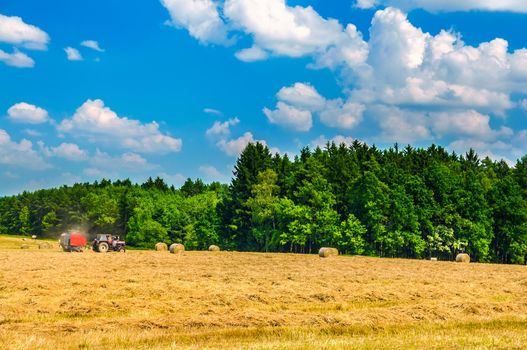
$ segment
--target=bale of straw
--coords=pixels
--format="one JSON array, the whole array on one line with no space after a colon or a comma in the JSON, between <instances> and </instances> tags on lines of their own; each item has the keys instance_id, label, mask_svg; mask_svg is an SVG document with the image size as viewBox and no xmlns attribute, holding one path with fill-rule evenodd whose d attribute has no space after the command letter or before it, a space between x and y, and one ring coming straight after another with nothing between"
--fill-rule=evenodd
<instances>
[{"instance_id":1,"label":"bale of straw","mask_svg":"<svg viewBox=\"0 0 527 350\"><path fill-rule=\"evenodd\" d=\"M220 247L216 245L210 245L208 249L210 251L211 251L215 252L220 251Z\"/></svg>"},{"instance_id":2,"label":"bale of straw","mask_svg":"<svg viewBox=\"0 0 527 350\"><path fill-rule=\"evenodd\" d=\"M167 251L168 249L167 244L163 243L164 242L160 242L155 244L155 250L158 251Z\"/></svg>"},{"instance_id":3,"label":"bale of straw","mask_svg":"<svg viewBox=\"0 0 527 350\"><path fill-rule=\"evenodd\" d=\"M29 249L30 248L29 245L25 244L24 244L20 246L20 249Z\"/></svg>"},{"instance_id":4,"label":"bale of straw","mask_svg":"<svg viewBox=\"0 0 527 350\"><path fill-rule=\"evenodd\" d=\"M170 245L169 251L171 252L169 253L176 254L183 253L185 250L185 248L183 244L173 243L175 244Z\"/></svg>"},{"instance_id":5,"label":"bale of straw","mask_svg":"<svg viewBox=\"0 0 527 350\"><path fill-rule=\"evenodd\" d=\"M31 237L32 239L36 239L38 237L36 235L32 235Z\"/></svg>"},{"instance_id":6,"label":"bale of straw","mask_svg":"<svg viewBox=\"0 0 527 350\"><path fill-rule=\"evenodd\" d=\"M456 256L456 262L463 263L470 263L470 256L468 254L464 253L461 253Z\"/></svg>"},{"instance_id":7,"label":"bale of straw","mask_svg":"<svg viewBox=\"0 0 527 350\"><path fill-rule=\"evenodd\" d=\"M431 257L430 260L433 261L438 261L438 258L436 257Z\"/></svg>"},{"instance_id":8,"label":"bale of straw","mask_svg":"<svg viewBox=\"0 0 527 350\"><path fill-rule=\"evenodd\" d=\"M52 247L50 243L46 242L41 242L43 243L39 243L38 248L41 249L51 249Z\"/></svg>"},{"instance_id":9,"label":"bale of straw","mask_svg":"<svg viewBox=\"0 0 527 350\"><path fill-rule=\"evenodd\" d=\"M322 247L319 251L319 256L323 258L325 258L333 256L338 256L339 254L338 250L335 248L326 247Z\"/></svg>"}]
</instances>

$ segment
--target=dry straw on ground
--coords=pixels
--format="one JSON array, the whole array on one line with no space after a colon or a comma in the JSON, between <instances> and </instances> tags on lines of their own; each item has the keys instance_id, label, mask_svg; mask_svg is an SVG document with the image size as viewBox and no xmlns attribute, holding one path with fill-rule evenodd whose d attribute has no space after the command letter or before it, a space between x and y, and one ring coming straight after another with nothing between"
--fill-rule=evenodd
<instances>
[{"instance_id":1,"label":"dry straw on ground","mask_svg":"<svg viewBox=\"0 0 527 350\"><path fill-rule=\"evenodd\" d=\"M160 242L155 244L155 250L158 251L167 251L168 249L167 244L165 243Z\"/></svg>"},{"instance_id":2,"label":"dry straw on ground","mask_svg":"<svg viewBox=\"0 0 527 350\"><path fill-rule=\"evenodd\" d=\"M213 251L215 252L220 251L220 247L216 245L210 245L208 249L209 251Z\"/></svg>"},{"instance_id":3,"label":"dry straw on ground","mask_svg":"<svg viewBox=\"0 0 527 350\"><path fill-rule=\"evenodd\" d=\"M527 269L523 266L479 264L433 263L423 260L386 259L339 256L324 260L315 255L189 252L181 259L151 251L129 251L125 254L64 253L57 250L19 250L20 241L4 251L0 241L0 349L238 349L265 350L401 349L450 349L454 348L485 349L524 349L527 342Z\"/></svg>"},{"instance_id":4,"label":"dry straw on ground","mask_svg":"<svg viewBox=\"0 0 527 350\"><path fill-rule=\"evenodd\" d=\"M470 256L468 254L464 253L461 253L456 256L456 262L465 263L470 263Z\"/></svg>"},{"instance_id":5,"label":"dry straw on ground","mask_svg":"<svg viewBox=\"0 0 527 350\"><path fill-rule=\"evenodd\" d=\"M52 247L52 245L50 243L46 242L41 242L43 243L39 243L38 246L39 249L51 249Z\"/></svg>"},{"instance_id":6,"label":"dry straw on ground","mask_svg":"<svg viewBox=\"0 0 527 350\"><path fill-rule=\"evenodd\" d=\"M170 245L169 251L171 252L169 253L176 254L181 253L185 251L185 248L183 244L173 243L175 244Z\"/></svg>"},{"instance_id":7,"label":"dry straw on ground","mask_svg":"<svg viewBox=\"0 0 527 350\"><path fill-rule=\"evenodd\" d=\"M335 248L325 247L323 247L319 249L319 256L325 258L333 256L338 256L339 254L338 250Z\"/></svg>"}]
</instances>

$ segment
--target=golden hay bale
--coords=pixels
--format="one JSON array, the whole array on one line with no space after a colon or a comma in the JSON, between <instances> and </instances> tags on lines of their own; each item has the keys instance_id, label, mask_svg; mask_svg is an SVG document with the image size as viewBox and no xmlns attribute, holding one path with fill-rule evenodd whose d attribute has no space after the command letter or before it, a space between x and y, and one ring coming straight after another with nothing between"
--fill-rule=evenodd
<instances>
[{"instance_id":1,"label":"golden hay bale","mask_svg":"<svg viewBox=\"0 0 527 350\"><path fill-rule=\"evenodd\" d=\"M319 251L319 256L325 258L332 256L338 256L339 254L338 250L335 248L326 247L322 247Z\"/></svg>"},{"instance_id":2,"label":"golden hay bale","mask_svg":"<svg viewBox=\"0 0 527 350\"><path fill-rule=\"evenodd\" d=\"M167 244L163 243L164 242L160 242L155 244L155 250L158 251L167 251L168 249Z\"/></svg>"},{"instance_id":3,"label":"golden hay bale","mask_svg":"<svg viewBox=\"0 0 527 350\"><path fill-rule=\"evenodd\" d=\"M461 253L456 256L456 262L465 263L470 263L470 256L468 254L464 253Z\"/></svg>"},{"instance_id":4,"label":"golden hay bale","mask_svg":"<svg viewBox=\"0 0 527 350\"><path fill-rule=\"evenodd\" d=\"M20 246L20 249L29 249L30 248L29 245L25 244L24 244Z\"/></svg>"},{"instance_id":5,"label":"golden hay bale","mask_svg":"<svg viewBox=\"0 0 527 350\"><path fill-rule=\"evenodd\" d=\"M176 254L181 253L185 251L185 248L183 244L173 243L175 244L170 245L169 251L171 252L169 253Z\"/></svg>"},{"instance_id":6,"label":"golden hay bale","mask_svg":"<svg viewBox=\"0 0 527 350\"><path fill-rule=\"evenodd\" d=\"M210 245L208 249L209 251L213 251L215 252L220 251L220 247L216 245Z\"/></svg>"},{"instance_id":7,"label":"golden hay bale","mask_svg":"<svg viewBox=\"0 0 527 350\"><path fill-rule=\"evenodd\" d=\"M438 261L438 258L436 257L432 257L431 256L430 261Z\"/></svg>"},{"instance_id":8,"label":"golden hay bale","mask_svg":"<svg viewBox=\"0 0 527 350\"><path fill-rule=\"evenodd\" d=\"M52 245L50 243L46 242L41 242L43 243L39 243L38 248L41 249L51 249L52 247Z\"/></svg>"}]
</instances>

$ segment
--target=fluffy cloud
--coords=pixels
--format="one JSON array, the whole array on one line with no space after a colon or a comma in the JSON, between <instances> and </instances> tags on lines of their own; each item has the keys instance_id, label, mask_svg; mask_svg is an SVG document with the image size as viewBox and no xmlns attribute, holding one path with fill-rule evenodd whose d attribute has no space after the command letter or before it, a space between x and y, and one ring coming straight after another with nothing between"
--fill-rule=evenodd
<instances>
[{"instance_id":1,"label":"fluffy cloud","mask_svg":"<svg viewBox=\"0 0 527 350\"><path fill-rule=\"evenodd\" d=\"M126 174L135 173L141 173L147 170L155 169L157 166L149 163L147 160L137 153L127 152L120 155L111 155L98 149L97 149L94 155L88 160L89 167L85 168L83 171L85 175L97 178L105 177L110 178L114 178L121 177Z\"/></svg>"},{"instance_id":2,"label":"fluffy cloud","mask_svg":"<svg viewBox=\"0 0 527 350\"><path fill-rule=\"evenodd\" d=\"M380 129L380 134L374 137L374 140L389 143L411 143L417 141L432 140L432 136L429 125L429 120L424 113L406 110L395 107L390 107L381 105L371 107L371 113L377 121Z\"/></svg>"},{"instance_id":3,"label":"fluffy cloud","mask_svg":"<svg viewBox=\"0 0 527 350\"><path fill-rule=\"evenodd\" d=\"M509 137L513 135L513 131L509 128L503 127L499 130L493 130L490 126L490 116L481 114L473 110L454 113L441 112L435 113L431 113L431 127L435 134L439 136L448 135L464 135L477 138L479 140L492 140L502 136Z\"/></svg>"},{"instance_id":4,"label":"fluffy cloud","mask_svg":"<svg viewBox=\"0 0 527 350\"><path fill-rule=\"evenodd\" d=\"M361 104L350 102L345 102L340 99L336 99L327 102L327 104L324 110L320 112L320 118L321 122L330 127L345 129L352 129L361 122L365 106Z\"/></svg>"},{"instance_id":5,"label":"fluffy cloud","mask_svg":"<svg viewBox=\"0 0 527 350\"><path fill-rule=\"evenodd\" d=\"M65 51L67 55L67 59L71 61L79 61L83 59L80 53L77 49L71 47L67 47L63 50Z\"/></svg>"},{"instance_id":6,"label":"fluffy cloud","mask_svg":"<svg viewBox=\"0 0 527 350\"><path fill-rule=\"evenodd\" d=\"M301 83L296 83L289 87L283 87L277 94L278 99L284 102L306 110L314 111L318 111L323 109L326 103L326 99L320 95L316 89L309 84Z\"/></svg>"},{"instance_id":7,"label":"fluffy cloud","mask_svg":"<svg viewBox=\"0 0 527 350\"><path fill-rule=\"evenodd\" d=\"M326 22L310 7L290 7L286 5L285 0L271 0L267 1L249 0L226 0L224 7L224 13L239 29L254 37L255 44L252 48L266 49L275 53L295 57L300 57L310 53L322 46L327 46L335 35L343 30L337 21Z\"/></svg>"},{"instance_id":8,"label":"fluffy cloud","mask_svg":"<svg viewBox=\"0 0 527 350\"><path fill-rule=\"evenodd\" d=\"M10 44L14 46L12 54L0 49L0 61L10 66L20 68L29 68L34 67L35 63L34 60L24 53L19 51L17 48L23 48L37 50L45 50L49 41L49 35L35 26L27 24L20 17L14 16L11 17L0 14L0 43Z\"/></svg>"},{"instance_id":9,"label":"fluffy cloud","mask_svg":"<svg viewBox=\"0 0 527 350\"><path fill-rule=\"evenodd\" d=\"M527 111L527 99L525 99L519 102L519 106L524 110Z\"/></svg>"},{"instance_id":10,"label":"fluffy cloud","mask_svg":"<svg viewBox=\"0 0 527 350\"><path fill-rule=\"evenodd\" d=\"M237 52L236 57L243 61L249 62L267 59L270 55L291 57L312 56L316 59L316 66L332 68L342 64L353 66L363 63L367 55L367 46L354 25L350 24L345 29L336 19L326 19L320 16L312 7L288 6L285 0L225 0L222 8L210 0L162 0L163 5L169 10L173 25L186 28L193 37L204 43L210 43L229 44L233 41L228 39L229 32L235 36L246 35L254 38L251 46ZM225 16L225 21L220 17L220 12Z\"/></svg>"},{"instance_id":11,"label":"fluffy cloud","mask_svg":"<svg viewBox=\"0 0 527 350\"><path fill-rule=\"evenodd\" d=\"M239 156L249 143L254 143L258 142L265 145L267 142L260 140L255 140L251 132L247 132L243 135L236 139L229 140L225 139L220 140L217 144L220 149L226 154L230 156Z\"/></svg>"},{"instance_id":12,"label":"fluffy cloud","mask_svg":"<svg viewBox=\"0 0 527 350\"><path fill-rule=\"evenodd\" d=\"M267 118L271 123L280 125L286 128L290 128L297 131L305 132L310 130L312 126L312 115L310 111L305 110L297 108L280 101L278 102L275 110L271 110L267 108L264 108L263 111Z\"/></svg>"},{"instance_id":13,"label":"fluffy cloud","mask_svg":"<svg viewBox=\"0 0 527 350\"><path fill-rule=\"evenodd\" d=\"M229 42L227 38L227 27L221 18L216 4L211 0L161 0L161 2L169 12L171 19L171 24L177 27L182 27L187 29L190 35L198 40L202 43L208 43L225 44Z\"/></svg>"},{"instance_id":14,"label":"fluffy cloud","mask_svg":"<svg viewBox=\"0 0 527 350\"><path fill-rule=\"evenodd\" d=\"M140 153L163 153L180 152L182 144L181 139L171 137L162 133L159 129L159 125L155 122L148 123L144 124L137 120L129 119L125 117L120 117L113 111L109 108L105 106L103 100L87 100L82 106L78 108L72 118L63 120L57 127L60 132L72 134L79 137L87 137L88 141L95 143L100 142L131 150Z\"/></svg>"},{"instance_id":15,"label":"fluffy cloud","mask_svg":"<svg viewBox=\"0 0 527 350\"><path fill-rule=\"evenodd\" d=\"M100 47L98 42L93 40L85 40L80 43L80 45L94 50L100 52L105 52L103 51L105 50Z\"/></svg>"},{"instance_id":16,"label":"fluffy cloud","mask_svg":"<svg viewBox=\"0 0 527 350\"><path fill-rule=\"evenodd\" d=\"M30 141L23 139L18 143L12 140L9 134L4 130L0 129L0 164L6 166L10 166L33 170L43 170L51 168L33 148L33 144Z\"/></svg>"},{"instance_id":17,"label":"fluffy cloud","mask_svg":"<svg viewBox=\"0 0 527 350\"><path fill-rule=\"evenodd\" d=\"M237 125L241 122L238 118L232 118L224 122L216 121L205 133L210 140L215 142L216 145L221 151L229 156L238 156L246 147L250 143L254 143L258 142L266 145L266 142L262 140L255 140L251 132L246 132L241 136L237 138L230 138L231 132L230 127ZM203 168L199 170L203 172Z\"/></svg>"},{"instance_id":18,"label":"fluffy cloud","mask_svg":"<svg viewBox=\"0 0 527 350\"><path fill-rule=\"evenodd\" d=\"M479 144L493 142L498 142L499 139L510 139L514 134L513 130L504 126L499 129L493 129L490 125L490 115L484 115L473 110L463 111L435 112L424 112L379 105L371 108L371 113L378 122L381 131L381 135L377 137L377 141L390 142L409 143L419 141L425 141L442 140L446 138L450 138L462 137L466 140Z\"/></svg>"},{"instance_id":19,"label":"fluffy cloud","mask_svg":"<svg viewBox=\"0 0 527 350\"><path fill-rule=\"evenodd\" d=\"M264 108L263 112L271 123L277 124L298 131L309 131L313 125L312 118L312 113L317 113L322 123L330 127L345 129L352 129L361 121L365 107L361 104L343 100L339 98L331 100L328 100L319 94L317 90L309 84L301 83L296 83L289 87L283 87L277 94L278 102L275 110Z\"/></svg>"},{"instance_id":20,"label":"fluffy cloud","mask_svg":"<svg viewBox=\"0 0 527 350\"><path fill-rule=\"evenodd\" d=\"M8 114L8 118L14 122L32 124L41 124L49 121L50 119L46 110L31 104L23 102L14 105L9 108L7 112Z\"/></svg>"},{"instance_id":21,"label":"fluffy cloud","mask_svg":"<svg viewBox=\"0 0 527 350\"><path fill-rule=\"evenodd\" d=\"M372 8L379 5L392 6L408 10L419 8L434 12L438 11L442 11L446 12L451 11L468 11L473 10L496 11L506 11L522 13L527 13L527 3L523 0L464 0L462 1L452 0L370 0L356 0L356 7L365 9Z\"/></svg>"},{"instance_id":22,"label":"fluffy cloud","mask_svg":"<svg viewBox=\"0 0 527 350\"><path fill-rule=\"evenodd\" d=\"M372 22L368 64L370 68L359 73L361 78L357 88L352 93L354 99L370 102L374 101L394 105L438 106L448 108L476 109L501 114L515 106L510 97L511 92L527 93L527 72L523 76L521 71L527 61L524 49L508 54L508 43L501 38L474 47L465 45L457 34L442 31L436 37L423 32L411 24L400 10L389 8L381 11L377 11Z\"/></svg>"},{"instance_id":23,"label":"fluffy cloud","mask_svg":"<svg viewBox=\"0 0 527 350\"><path fill-rule=\"evenodd\" d=\"M43 136L42 135L42 133L36 130L32 129L24 129L24 133L28 135L28 136L37 137Z\"/></svg>"},{"instance_id":24,"label":"fluffy cloud","mask_svg":"<svg viewBox=\"0 0 527 350\"><path fill-rule=\"evenodd\" d=\"M264 60L268 58L269 56L268 52L257 46L252 46L252 47L240 50L241 51L236 52L235 56L240 60L246 62L251 62Z\"/></svg>"},{"instance_id":25,"label":"fluffy cloud","mask_svg":"<svg viewBox=\"0 0 527 350\"><path fill-rule=\"evenodd\" d=\"M1 61L10 66L21 68L32 68L35 64L34 60L25 54L15 49L13 53L8 53L0 49L0 61Z\"/></svg>"},{"instance_id":26,"label":"fluffy cloud","mask_svg":"<svg viewBox=\"0 0 527 350\"><path fill-rule=\"evenodd\" d=\"M211 138L220 137L226 137L230 135L230 127L236 125L240 122L238 118L232 118L227 121L223 122L217 121L214 122L213 126L206 131L206 136Z\"/></svg>"},{"instance_id":27,"label":"fluffy cloud","mask_svg":"<svg viewBox=\"0 0 527 350\"><path fill-rule=\"evenodd\" d=\"M360 8L369 8L379 5L388 7L376 12L373 18L367 43L353 24L344 25L333 19L324 18L309 6L288 6L285 0L225 0L209 7L219 20L224 40L229 34L252 39L247 47L235 53L238 59L249 62L267 59L274 56L311 57L310 68L328 68L336 72L344 94L341 99L327 100L308 84L300 83L281 89L277 95L277 103L274 109L265 108L264 113L270 122L299 131L311 130L314 116L318 116L325 125L342 129L351 129L357 126L365 116L376 122L380 133L370 138L387 142L438 141L450 142L454 137L464 137L478 143L495 144L506 138L518 138L506 125L508 111L516 107L525 108L523 100L527 94L527 49L510 50L508 42L499 38L473 46L464 43L459 33L445 30L433 35L413 25L402 11L389 6L397 6L405 9L422 8L432 11L478 10L527 12L527 3L522 0L497 1L489 0L446 1L432 0L358 0L355 5ZM492 128L493 118L501 118L502 127ZM195 3L191 0L179 0L180 3ZM200 16L206 23L208 16Z\"/></svg>"},{"instance_id":28,"label":"fluffy cloud","mask_svg":"<svg viewBox=\"0 0 527 350\"><path fill-rule=\"evenodd\" d=\"M11 17L0 14L0 42L2 42L30 49L35 49L42 50L46 49L49 41L49 35L35 26L27 24L19 17L13 16Z\"/></svg>"},{"instance_id":29,"label":"fluffy cloud","mask_svg":"<svg viewBox=\"0 0 527 350\"><path fill-rule=\"evenodd\" d=\"M65 159L72 161L83 161L88 159L88 152L81 149L78 145L71 143L61 143L59 146L50 148L45 146L43 142L39 141L38 144L44 155L50 157L57 157Z\"/></svg>"}]
</instances>

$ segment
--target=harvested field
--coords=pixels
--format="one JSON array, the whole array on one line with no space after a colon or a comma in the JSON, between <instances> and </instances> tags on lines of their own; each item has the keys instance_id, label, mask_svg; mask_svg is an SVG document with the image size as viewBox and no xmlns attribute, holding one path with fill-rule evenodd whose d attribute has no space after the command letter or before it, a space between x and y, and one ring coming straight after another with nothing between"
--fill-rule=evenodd
<instances>
[{"instance_id":1,"label":"harvested field","mask_svg":"<svg viewBox=\"0 0 527 350\"><path fill-rule=\"evenodd\" d=\"M522 349L527 343L527 270L525 266L507 266L338 256L324 260L315 255L269 254L222 252L185 252L178 255L149 251L129 251L125 254L67 253L34 249L21 250L17 249L0 249L0 349L112 348L135 349L345 349L441 348Z\"/></svg>"}]
</instances>

